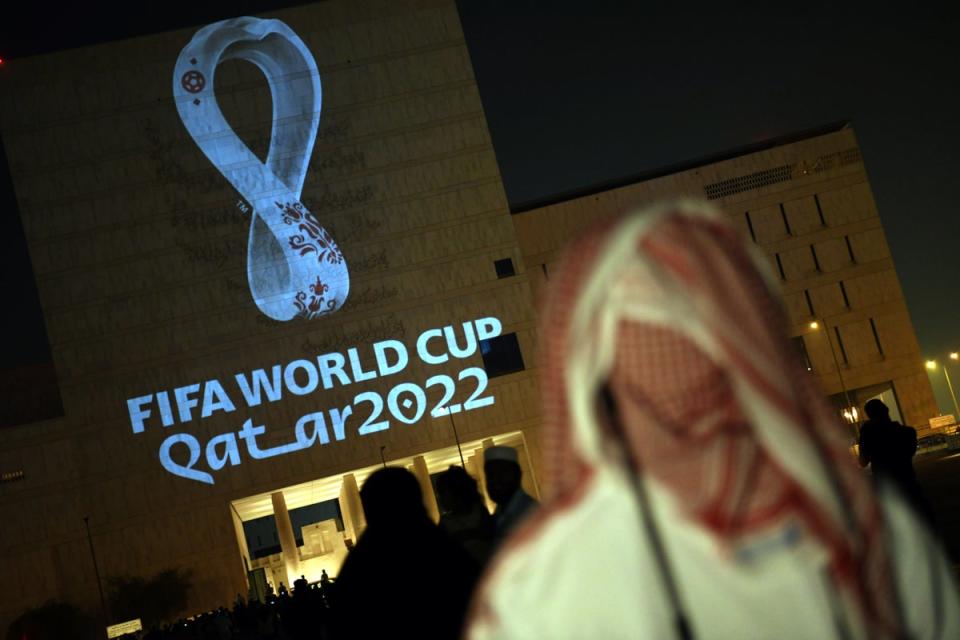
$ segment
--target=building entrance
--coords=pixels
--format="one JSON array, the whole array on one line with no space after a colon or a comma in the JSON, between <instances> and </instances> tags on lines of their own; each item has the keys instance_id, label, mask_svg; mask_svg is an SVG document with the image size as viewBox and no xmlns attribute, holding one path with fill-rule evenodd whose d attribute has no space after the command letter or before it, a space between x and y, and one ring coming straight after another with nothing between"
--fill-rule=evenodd
<instances>
[{"instance_id":1,"label":"building entrance","mask_svg":"<svg viewBox=\"0 0 960 640\"><path fill-rule=\"evenodd\" d=\"M523 473L523 488L528 494L539 498L539 488L532 468L522 432L517 431L399 458L385 457L377 464L235 500L230 504L239 550L250 579L250 596L260 598L264 589L278 592L283 584L288 590L301 575L310 583L320 581L324 573L334 579L343 561L366 527L359 491L367 477L382 466L404 467L419 479L427 512L436 523L440 515L434 491L434 476L452 466L463 466L477 482L490 510L494 506L485 493L483 478L483 450L493 445L507 445L516 448Z\"/></svg>"}]
</instances>

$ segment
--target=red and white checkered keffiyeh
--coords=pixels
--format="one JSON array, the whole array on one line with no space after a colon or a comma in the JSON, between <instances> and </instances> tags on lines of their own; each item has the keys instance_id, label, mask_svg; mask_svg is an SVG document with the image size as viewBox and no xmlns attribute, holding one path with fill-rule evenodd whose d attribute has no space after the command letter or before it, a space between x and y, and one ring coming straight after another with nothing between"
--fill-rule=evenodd
<instances>
[{"instance_id":1,"label":"red and white checkered keffiyeh","mask_svg":"<svg viewBox=\"0 0 960 640\"><path fill-rule=\"evenodd\" d=\"M554 518L576 505L596 470L628 457L638 463L645 480L672 498L680 518L713 538L722 562L736 562L737 553L757 537L787 526L798 528L806 542L822 549L839 603L864 638L899 638L901 624L889 559L883 546L881 509L870 486L852 459L846 434L785 335L786 322L764 259L715 210L697 203L683 203L597 225L570 246L557 274L552 277L543 315L541 340L544 407L543 446L549 495L544 507L511 542L497 562L505 563L531 545ZM616 434L597 407L601 388L609 389L618 415ZM486 614L481 596L475 615Z\"/></svg>"}]
</instances>

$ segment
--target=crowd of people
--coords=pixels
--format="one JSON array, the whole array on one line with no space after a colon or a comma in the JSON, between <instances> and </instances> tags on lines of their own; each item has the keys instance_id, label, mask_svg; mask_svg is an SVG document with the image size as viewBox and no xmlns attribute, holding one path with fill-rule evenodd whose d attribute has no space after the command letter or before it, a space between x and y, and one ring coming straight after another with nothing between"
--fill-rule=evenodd
<instances>
[{"instance_id":1,"label":"crowd of people","mask_svg":"<svg viewBox=\"0 0 960 640\"><path fill-rule=\"evenodd\" d=\"M290 593L284 588L277 594L270 593L265 602L260 602L254 599L247 601L239 595L231 609L223 608L196 616L191 619L182 619L149 631L142 636L143 640L299 640L328 638L329 612L328 598L331 584L325 585L308 585L306 580L298 580Z\"/></svg>"},{"instance_id":2,"label":"crowd of people","mask_svg":"<svg viewBox=\"0 0 960 640\"><path fill-rule=\"evenodd\" d=\"M339 638L404 637L492 639L509 638L960 638L960 606L951 567L932 529L935 523L912 472L917 433L893 420L880 400L868 402L859 448L860 464L872 468L873 481L856 466L834 412L784 335L785 320L764 262L716 210L702 204L680 203L593 226L574 243L550 283L541 331L544 465L549 493L540 507L523 491L516 450L503 446L485 450L485 489L497 510L488 512L476 482L460 467L449 468L437 481L439 525L429 518L416 477L402 468L384 468L369 476L360 493L368 524L333 583L318 589L304 584L266 604L249 603L201 617L191 625L158 631L153 638Z\"/></svg>"},{"instance_id":3,"label":"crowd of people","mask_svg":"<svg viewBox=\"0 0 960 640\"><path fill-rule=\"evenodd\" d=\"M320 582L311 584L302 576L289 591L281 584L276 594L270 588L265 602L238 597L231 609L224 608L168 624L141 635L144 640L301 640L395 636L398 628L410 629L413 635L429 638L456 638L462 626L467 606L481 572L507 534L535 507L536 501L523 490L517 451L511 447L496 446L486 449L484 467L487 491L498 508L490 514L476 481L462 467L452 466L437 477L437 498L441 513L440 523L435 525L426 512L418 480L405 469L388 467L371 474L360 492L368 526L334 580L324 572Z\"/></svg>"}]
</instances>

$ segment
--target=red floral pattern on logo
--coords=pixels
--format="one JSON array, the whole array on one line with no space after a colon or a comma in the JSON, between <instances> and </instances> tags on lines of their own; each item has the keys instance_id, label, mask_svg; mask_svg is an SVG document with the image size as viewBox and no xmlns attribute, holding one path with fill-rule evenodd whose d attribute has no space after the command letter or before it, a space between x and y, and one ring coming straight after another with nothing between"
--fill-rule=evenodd
<instances>
[{"instance_id":1,"label":"red floral pattern on logo","mask_svg":"<svg viewBox=\"0 0 960 640\"><path fill-rule=\"evenodd\" d=\"M289 225L297 225L298 230L304 233L290 235L289 240L290 246L304 256L310 253L316 253L318 263L327 262L331 264L340 264L344 261L342 254L335 242L328 232L323 228L312 214L304 209L300 202L285 203L275 203L282 212L283 221Z\"/></svg>"},{"instance_id":2,"label":"red floral pattern on logo","mask_svg":"<svg viewBox=\"0 0 960 640\"><path fill-rule=\"evenodd\" d=\"M325 300L324 296L329 289L329 285L325 284L317 277L316 282L309 285L310 294L300 290L295 296L294 303L298 310L299 315L308 319L312 319L326 312L334 310L336 304L336 300Z\"/></svg>"}]
</instances>

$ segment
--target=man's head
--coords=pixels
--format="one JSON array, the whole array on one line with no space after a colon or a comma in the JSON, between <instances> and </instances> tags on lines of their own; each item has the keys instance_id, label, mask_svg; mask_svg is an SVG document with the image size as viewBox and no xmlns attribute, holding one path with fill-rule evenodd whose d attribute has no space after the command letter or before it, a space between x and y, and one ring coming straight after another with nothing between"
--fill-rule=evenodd
<instances>
[{"instance_id":1,"label":"man's head","mask_svg":"<svg viewBox=\"0 0 960 640\"><path fill-rule=\"evenodd\" d=\"M452 466L438 475L435 486L438 505L442 512L463 513L469 512L476 505L482 505L482 498L479 492L476 481L460 466Z\"/></svg>"},{"instance_id":2,"label":"man's head","mask_svg":"<svg viewBox=\"0 0 960 640\"><path fill-rule=\"evenodd\" d=\"M420 487L416 477L404 468L388 467L376 471L367 479L359 493L368 525L380 527L387 525L401 526L406 523L427 518Z\"/></svg>"},{"instance_id":3,"label":"man's head","mask_svg":"<svg viewBox=\"0 0 960 640\"><path fill-rule=\"evenodd\" d=\"M518 461L517 451L511 447L501 446L488 447L484 452L484 470L487 492L491 500L500 505L507 503L520 487L522 473Z\"/></svg>"},{"instance_id":4,"label":"man's head","mask_svg":"<svg viewBox=\"0 0 960 640\"><path fill-rule=\"evenodd\" d=\"M865 413L871 421L875 421L882 422L889 421L889 409L885 403L878 399L875 398L870 400L865 404L864 409Z\"/></svg>"}]
</instances>

